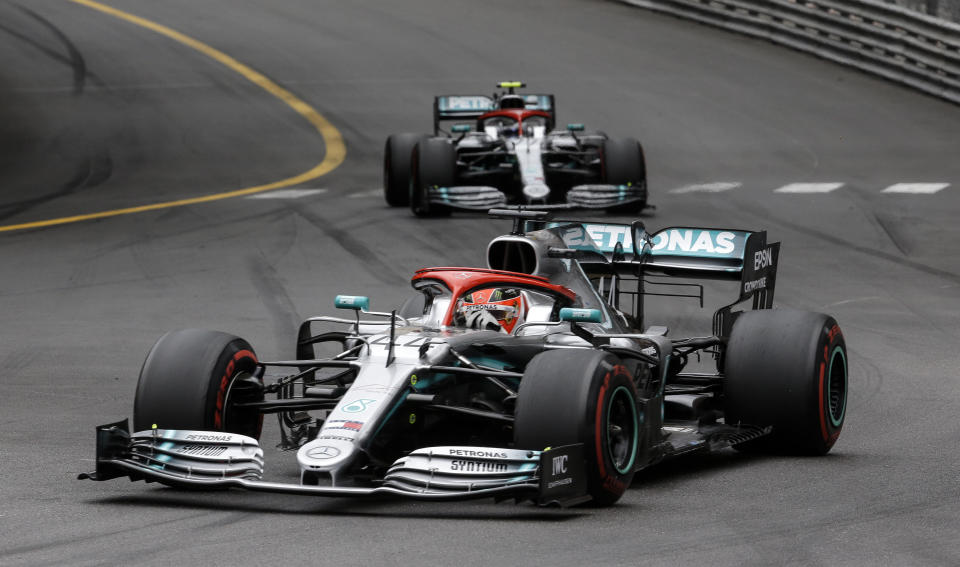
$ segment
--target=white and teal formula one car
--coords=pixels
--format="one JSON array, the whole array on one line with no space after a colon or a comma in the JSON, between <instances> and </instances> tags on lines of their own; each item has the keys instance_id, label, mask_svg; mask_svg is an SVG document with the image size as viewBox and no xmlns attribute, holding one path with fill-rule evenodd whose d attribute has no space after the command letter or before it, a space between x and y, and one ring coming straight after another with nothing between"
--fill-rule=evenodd
<instances>
[{"instance_id":1,"label":"white and teal formula one car","mask_svg":"<svg viewBox=\"0 0 960 567\"><path fill-rule=\"evenodd\" d=\"M676 455L734 447L820 455L830 450L843 427L847 395L847 358L843 335L834 319L824 314L772 309L779 243L767 243L765 232L677 227L649 234L638 220L631 225L549 220L544 212L502 210L491 213L514 220L514 230L488 244L486 268L432 268L416 271L411 282L417 295L393 313L372 313L367 297L337 296L336 305L354 316L309 318L300 327L296 360L261 362L245 340L221 332L194 330L170 332L157 341L143 364L135 396L132 429L126 420L97 427L96 471L81 477L97 480L125 477L193 488L235 488L323 496L393 495L426 500L451 500L488 497L570 505L588 501L610 506L624 494L636 471ZM735 302L715 312L712 332L699 337L671 337L666 326L645 326L643 299L654 275L664 286L678 278L718 278L737 283ZM299 483L265 481L260 437L264 416L279 415L281 446L296 451ZM713 372L689 370L688 362L701 355L716 362ZM321 357L316 353L333 345L338 355Z\"/></svg>"},{"instance_id":2,"label":"white and teal formula one car","mask_svg":"<svg viewBox=\"0 0 960 567\"><path fill-rule=\"evenodd\" d=\"M582 124L569 124L563 129L556 128L556 102L553 94L518 94L515 90L526 86L520 82L503 82L498 85L504 91L493 95L442 95L434 98L434 135L403 133L389 136L385 144L384 161L384 196L390 206L410 206L416 216L448 215L452 210L485 210L507 204L518 204L530 209L604 209L633 214L645 209L648 200L646 164L642 145L634 138L611 138L602 132L586 132Z\"/></svg>"}]
</instances>

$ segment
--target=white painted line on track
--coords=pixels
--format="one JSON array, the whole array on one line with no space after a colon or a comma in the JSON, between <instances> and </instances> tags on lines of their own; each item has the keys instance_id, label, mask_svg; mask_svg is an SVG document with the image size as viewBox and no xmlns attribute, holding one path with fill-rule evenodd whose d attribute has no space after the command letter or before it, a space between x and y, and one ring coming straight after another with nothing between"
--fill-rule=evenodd
<instances>
[{"instance_id":1,"label":"white painted line on track","mask_svg":"<svg viewBox=\"0 0 960 567\"><path fill-rule=\"evenodd\" d=\"M949 183L897 183L882 190L882 193L920 194L934 194L949 186Z\"/></svg>"},{"instance_id":2,"label":"white painted line on track","mask_svg":"<svg viewBox=\"0 0 960 567\"><path fill-rule=\"evenodd\" d=\"M856 298L838 301L827 305L825 307L829 308L852 303L868 301L882 300L885 298L878 296L870 296L866 297Z\"/></svg>"},{"instance_id":3,"label":"white painted line on track","mask_svg":"<svg viewBox=\"0 0 960 567\"><path fill-rule=\"evenodd\" d=\"M270 191L253 195L246 197L248 199L296 199L304 197L326 193L328 189L324 189L290 189Z\"/></svg>"},{"instance_id":4,"label":"white painted line on track","mask_svg":"<svg viewBox=\"0 0 960 567\"><path fill-rule=\"evenodd\" d=\"M714 183L692 184L669 190L669 193L680 194L700 192L711 193L718 193L741 187L743 183L737 182L712 182Z\"/></svg>"},{"instance_id":5,"label":"white painted line on track","mask_svg":"<svg viewBox=\"0 0 960 567\"><path fill-rule=\"evenodd\" d=\"M352 199L366 198L377 197L383 194L383 189L381 188L351 194L346 197Z\"/></svg>"},{"instance_id":6,"label":"white painted line on track","mask_svg":"<svg viewBox=\"0 0 960 567\"><path fill-rule=\"evenodd\" d=\"M845 184L837 181L830 183L793 183L786 185L774 190L775 193L802 193L806 194L813 193L826 193L831 192L843 186Z\"/></svg>"}]
</instances>

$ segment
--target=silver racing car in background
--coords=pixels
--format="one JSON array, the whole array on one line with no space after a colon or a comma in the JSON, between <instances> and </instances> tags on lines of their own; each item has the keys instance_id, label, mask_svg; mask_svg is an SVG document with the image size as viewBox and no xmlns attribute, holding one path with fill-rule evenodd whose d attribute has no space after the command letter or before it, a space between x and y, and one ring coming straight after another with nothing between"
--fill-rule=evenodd
<instances>
[{"instance_id":1,"label":"silver racing car in background","mask_svg":"<svg viewBox=\"0 0 960 567\"><path fill-rule=\"evenodd\" d=\"M834 319L825 314L772 309L780 243L767 243L765 232L679 227L648 233L642 223L621 224L550 220L545 212L502 210L491 213L514 221L514 230L488 244L486 268L432 268L416 271L411 282L416 294L401 309L388 313L372 312L366 296L338 296L335 303L355 316L309 318L300 325L296 360L261 362L247 341L226 333L200 330L172 331L158 340L142 366L134 401L132 430L126 420L97 427L96 471L80 476L98 481L121 477L187 487L238 488L312 495L360 496L378 494L441 500L492 497L565 505L589 501L608 506L619 500L637 471L679 454L733 448L822 455L831 449L844 424L847 394L847 359L843 335ZM712 332L699 337L670 337L668 328L643 321L646 295L704 296L683 279L725 279L738 286L735 301L714 313ZM281 448L296 451L298 483L267 482L259 439L265 415L278 415ZM715 371L699 371L689 364L702 357L715 362Z\"/></svg>"},{"instance_id":2,"label":"silver racing car in background","mask_svg":"<svg viewBox=\"0 0 960 567\"><path fill-rule=\"evenodd\" d=\"M643 146L634 138L613 139L601 132L585 132L582 124L568 124L565 129L555 129L556 104L553 94L517 94L516 89L526 86L518 82L504 82L497 85L505 91L492 95L445 95L434 97L434 132L432 136L412 133L394 134L387 138L384 156L384 190L386 202L392 206L410 206L417 216L447 214L453 209L482 210L507 204L521 204L530 209L587 208L606 209L633 214L647 206L647 179Z\"/></svg>"}]
</instances>

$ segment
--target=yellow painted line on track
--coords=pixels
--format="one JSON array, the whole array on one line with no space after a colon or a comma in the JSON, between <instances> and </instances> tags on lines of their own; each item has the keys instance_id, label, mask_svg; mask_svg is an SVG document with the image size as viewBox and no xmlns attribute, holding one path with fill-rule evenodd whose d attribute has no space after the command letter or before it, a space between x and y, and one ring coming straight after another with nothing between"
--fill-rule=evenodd
<instances>
[{"instance_id":1,"label":"yellow painted line on track","mask_svg":"<svg viewBox=\"0 0 960 567\"><path fill-rule=\"evenodd\" d=\"M92 0L68 0L156 32L204 54L234 71L282 101L311 123L323 138L326 149L324 159L311 169L295 176L266 184L225 192L177 200L51 219L6 226L0 226L0 232L39 228L195 204L254 194L299 184L315 179L328 173L340 165L345 159L346 149L340 132L311 106L261 73L212 47L166 26Z\"/></svg>"}]
</instances>

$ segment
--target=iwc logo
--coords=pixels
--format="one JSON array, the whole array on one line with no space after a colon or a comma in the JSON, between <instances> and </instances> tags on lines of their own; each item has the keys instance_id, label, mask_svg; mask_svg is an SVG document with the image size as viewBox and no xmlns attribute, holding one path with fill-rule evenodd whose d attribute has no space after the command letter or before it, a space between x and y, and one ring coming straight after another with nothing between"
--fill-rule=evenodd
<instances>
[{"instance_id":1,"label":"iwc logo","mask_svg":"<svg viewBox=\"0 0 960 567\"><path fill-rule=\"evenodd\" d=\"M330 459L339 456L342 452L338 449L331 446L319 446L311 449L307 451L306 455L312 459L321 460Z\"/></svg>"}]
</instances>

